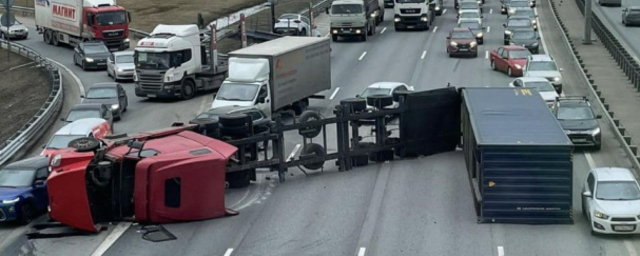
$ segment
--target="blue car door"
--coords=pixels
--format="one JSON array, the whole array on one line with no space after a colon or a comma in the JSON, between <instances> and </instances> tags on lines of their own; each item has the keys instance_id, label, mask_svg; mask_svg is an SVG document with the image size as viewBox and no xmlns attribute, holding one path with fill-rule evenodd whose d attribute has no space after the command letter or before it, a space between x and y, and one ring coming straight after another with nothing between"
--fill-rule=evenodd
<instances>
[{"instance_id":1,"label":"blue car door","mask_svg":"<svg viewBox=\"0 0 640 256\"><path fill-rule=\"evenodd\" d=\"M34 196L34 200L36 204L36 207L40 210L46 209L48 205L48 195L46 183L46 180L49 174L47 167L44 167L37 170L34 182L32 193ZM43 180L45 182L41 184L35 184L35 181L39 180Z\"/></svg>"}]
</instances>

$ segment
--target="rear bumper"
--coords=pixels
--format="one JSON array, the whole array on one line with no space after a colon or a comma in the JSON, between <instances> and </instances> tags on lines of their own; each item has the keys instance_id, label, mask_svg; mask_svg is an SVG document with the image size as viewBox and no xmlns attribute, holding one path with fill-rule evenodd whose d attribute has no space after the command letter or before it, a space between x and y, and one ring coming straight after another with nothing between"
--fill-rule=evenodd
<instances>
[{"instance_id":1,"label":"rear bumper","mask_svg":"<svg viewBox=\"0 0 640 256\"><path fill-rule=\"evenodd\" d=\"M640 19L624 19L624 23L628 25L640 25Z\"/></svg>"},{"instance_id":2,"label":"rear bumper","mask_svg":"<svg viewBox=\"0 0 640 256\"><path fill-rule=\"evenodd\" d=\"M346 37L348 36L351 37L359 37L365 35L366 31L365 27L331 27L331 34L334 35ZM356 33L359 31L361 33Z\"/></svg>"},{"instance_id":3,"label":"rear bumper","mask_svg":"<svg viewBox=\"0 0 640 256\"><path fill-rule=\"evenodd\" d=\"M601 144L601 134L599 133L595 135L596 136L589 134L567 134L567 135L575 147L591 147L596 146Z\"/></svg>"}]
</instances>

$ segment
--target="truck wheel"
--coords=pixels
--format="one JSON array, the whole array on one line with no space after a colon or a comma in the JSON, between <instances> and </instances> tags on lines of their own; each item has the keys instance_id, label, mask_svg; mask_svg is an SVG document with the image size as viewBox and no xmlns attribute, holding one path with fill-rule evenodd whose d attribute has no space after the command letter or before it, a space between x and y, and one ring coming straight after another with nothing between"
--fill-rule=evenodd
<instances>
[{"instance_id":1,"label":"truck wheel","mask_svg":"<svg viewBox=\"0 0 640 256\"><path fill-rule=\"evenodd\" d=\"M304 101L300 101L293 104L293 108L295 115L300 115L307 109L308 105L309 104Z\"/></svg>"},{"instance_id":2,"label":"truck wheel","mask_svg":"<svg viewBox=\"0 0 640 256\"><path fill-rule=\"evenodd\" d=\"M182 86L181 91L181 95L182 99L187 100L188 100L194 97L195 93L195 85L193 81L188 79L186 80L184 80Z\"/></svg>"},{"instance_id":3,"label":"truck wheel","mask_svg":"<svg viewBox=\"0 0 640 256\"><path fill-rule=\"evenodd\" d=\"M321 145L313 143L308 143L303 149L301 153L301 158L303 158L303 156L309 156L314 155L317 157L322 157L326 155L326 151ZM303 165L306 168L312 170L316 170L322 168L324 164L324 162L317 162L315 163L311 163Z\"/></svg>"},{"instance_id":4,"label":"truck wheel","mask_svg":"<svg viewBox=\"0 0 640 256\"><path fill-rule=\"evenodd\" d=\"M48 44L52 44L52 31L48 29L45 29L43 36L43 38L44 42Z\"/></svg>"},{"instance_id":5,"label":"truck wheel","mask_svg":"<svg viewBox=\"0 0 640 256\"><path fill-rule=\"evenodd\" d=\"M321 117L317 112L309 110L302 113L298 119L298 123L303 123L311 121L316 121L321 120ZM299 129L299 133L304 137L310 139L314 138L318 136L322 130L322 128L320 127L313 127L311 128L303 128Z\"/></svg>"},{"instance_id":6,"label":"truck wheel","mask_svg":"<svg viewBox=\"0 0 640 256\"><path fill-rule=\"evenodd\" d=\"M73 140L69 142L67 146L69 147L76 148L77 153L78 152L89 152L99 148L100 146L100 142L96 139L94 138L85 137L81 138L78 138Z\"/></svg>"},{"instance_id":7,"label":"truck wheel","mask_svg":"<svg viewBox=\"0 0 640 256\"><path fill-rule=\"evenodd\" d=\"M365 42L367 41L367 33L365 33L365 34L361 36L361 40Z\"/></svg>"},{"instance_id":8,"label":"truck wheel","mask_svg":"<svg viewBox=\"0 0 640 256\"><path fill-rule=\"evenodd\" d=\"M52 32L52 45L57 46L59 46L59 42L58 33L56 32Z\"/></svg>"},{"instance_id":9,"label":"truck wheel","mask_svg":"<svg viewBox=\"0 0 640 256\"><path fill-rule=\"evenodd\" d=\"M334 35L336 34L332 35L332 41L334 42L338 41L338 35Z\"/></svg>"},{"instance_id":10,"label":"truck wheel","mask_svg":"<svg viewBox=\"0 0 640 256\"><path fill-rule=\"evenodd\" d=\"M246 187L250 185L250 178L249 171L238 171L240 172L228 173L227 174L227 180L229 183L229 187L232 188L241 188Z\"/></svg>"}]
</instances>

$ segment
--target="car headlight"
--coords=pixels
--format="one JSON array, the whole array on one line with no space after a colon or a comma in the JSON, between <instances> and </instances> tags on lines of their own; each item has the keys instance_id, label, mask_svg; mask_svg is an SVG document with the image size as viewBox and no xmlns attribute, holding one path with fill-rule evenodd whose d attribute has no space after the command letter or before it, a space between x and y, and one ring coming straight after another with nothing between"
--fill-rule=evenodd
<instances>
[{"instance_id":1,"label":"car headlight","mask_svg":"<svg viewBox=\"0 0 640 256\"><path fill-rule=\"evenodd\" d=\"M370 14L371 19L372 18L376 17L377 13L375 12L374 12Z\"/></svg>"},{"instance_id":2,"label":"car headlight","mask_svg":"<svg viewBox=\"0 0 640 256\"><path fill-rule=\"evenodd\" d=\"M439 5L438 7L437 5L435 8L436 11L439 11L440 9Z\"/></svg>"},{"instance_id":3,"label":"car headlight","mask_svg":"<svg viewBox=\"0 0 640 256\"><path fill-rule=\"evenodd\" d=\"M538 43L536 42L532 44L532 47L537 47L538 45Z\"/></svg>"},{"instance_id":4,"label":"car headlight","mask_svg":"<svg viewBox=\"0 0 640 256\"><path fill-rule=\"evenodd\" d=\"M29 32L29 29L27 28L24 29L25 32Z\"/></svg>"},{"instance_id":5,"label":"car headlight","mask_svg":"<svg viewBox=\"0 0 640 256\"><path fill-rule=\"evenodd\" d=\"M453 40L450 44L451 46L456 47L457 46L457 42L453 42Z\"/></svg>"},{"instance_id":6,"label":"car headlight","mask_svg":"<svg viewBox=\"0 0 640 256\"><path fill-rule=\"evenodd\" d=\"M118 109L119 108L119 104L113 104L112 106L111 104L111 109L114 110Z\"/></svg>"},{"instance_id":7,"label":"car headlight","mask_svg":"<svg viewBox=\"0 0 640 256\"><path fill-rule=\"evenodd\" d=\"M125 71L121 68L118 68L117 71L118 72L122 72Z\"/></svg>"},{"instance_id":8,"label":"car headlight","mask_svg":"<svg viewBox=\"0 0 640 256\"><path fill-rule=\"evenodd\" d=\"M535 24L533 25L537 24L537 20L533 19L532 22L532 24Z\"/></svg>"},{"instance_id":9,"label":"car headlight","mask_svg":"<svg viewBox=\"0 0 640 256\"><path fill-rule=\"evenodd\" d=\"M471 48L473 48L477 46L477 42L471 42L470 45Z\"/></svg>"},{"instance_id":10,"label":"car headlight","mask_svg":"<svg viewBox=\"0 0 640 256\"><path fill-rule=\"evenodd\" d=\"M92 62L95 61L91 58L86 58L84 59L88 62Z\"/></svg>"},{"instance_id":11,"label":"car headlight","mask_svg":"<svg viewBox=\"0 0 640 256\"><path fill-rule=\"evenodd\" d=\"M421 17L421 21L423 22L427 22L428 20L428 18L426 17Z\"/></svg>"},{"instance_id":12,"label":"car headlight","mask_svg":"<svg viewBox=\"0 0 640 256\"><path fill-rule=\"evenodd\" d=\"M358 28L356 31L356 34L360 34L361 32L360 28L359 30Z\"/></svg>"},{"instance_id":13,"label":"car headlight","mask_svg":"<svg viewBox=\"0 0 640 256\"><path fill-rule=\"evenodd\" d=\"M512 33L511 31L507 30L506 31L505 29L504 34L509 35L513 34Z\"/></svg>"},{"instance_id":14,"label":"car headlight","mask_svg":"<svg viewBox=\"0 0 640 256\"><path fill-rule=\"evenodd\" d=\"M334 33L332 34L337 34L338 32L339 31L334 29L332 32Z\"/></svg>"},{"instance_id":15,"label":"car headlight","mask_svg":"<svg viewBox=\"0 0 640 256\"><path fill-rule=\"evenodd\" d=\"M534 5L534 2L531 2L529 3L531 7L532 6Z\"/></svg>"},{"instance_id":16,"label":"car headlight","mask_svg":"<svg viewBox=\"0 0 640 256\"><path fill-rule=\"evenodd\" d=\"M594 214L595 217L602 219L608 219L609 217L609 216L601 212L596 210Z\"/></svg>"},{"instance_id":17,"label":"car headlight","mask_svg":"<svg viewBox=\"0 0 640 256\"><path fill-rule=\"evenodd\" d=\"M477 3L480 4L483 2L480 0L478 0Z\"/></svg>"},{"instance_id":18,"label":"car headlight","mask_svg":"<svg viewBox=\"0 0 640 256\"><path fill-rule=\"evenodd\" d=\"M394 22L400 22L401 20L401 18L397 17L395 19L394 17Z\"/></svg>"},{"instance_id":19,"label":"car headlight","mask_svg":"<svg viewBox=\"0 0 640 256\"><path fill-rule=\"evenodd\" d=\"M50 165L53 167L55 167L59 166L61 162L61 157L62 159L61 155L57 155L55 156L54 156L52 160Z\"/></svg>"},{"instance_id":20,"label":"car headlight","mask_svg":"<svg viewBox=\"0 0 640 256\"><path fill-rule=\"evenodd\" d=\"M174 76L172 73L171 75L167 75L166 78L166 82L171 82L173 80Z\"/></svg>"},{"instance_id":21,"label":"car headlight","mask_svg":"<svg viewBox=\"0 0 640 256\"><path fill-rule=\"evenodd\" d=\"M127 38L125 39L124 40L125 44L126 43L130 42L130 40L131 39Z\"/></svg>"},{"instance_id":22,"label":"car headlight","mask_svg":"<svg viewBox=\"0 0 640 256\"><path fill-rule=\"evenodd\" d=\"M522 66L518 64L515 64L515 67L519 70L523 69L522 68Z\"/></svg>"},{"instance_id":23,"label":"car headlight","mask_svg":"<svg viewBox=\"0 0 640 256\"><path fill-rule=\"evenodd\" d=\"M590 131L589 133L593 136L594 136L600 133L601 131L599 127L595 129Z\"/></svg>"},{"instance_id":24,"label":"car headlight","mask_svg":"<svg viewBox=\"0 0 640 256\"><path fill-rule=\"evenodd\" d=\"M14 199L8 200L2 200L2 203L5 204L12 204L16 203L20 201L20 198L19 197Z\"/></svg>"},{"instance_id":25,"label":"car headlight","mask_svg":"<svg viewBox=\"0 0 640 256\"><path fill-rule=\"evenodd\" d=\"M515 14L515 9L510 9L509 12L511 14Z\"/></svg>"},{"instance_id":26,"label":"car headlight","mask_svg":"<svg viewBox=\"0 0 640 256\"><path fill-rule=\"evenodd\" d=\"M560 81L560 77L554 77L554 79L553 80L557 82L558 81Z\"/></svg>"},{"instance_id":27,"label":"car headlight","mask_svg":"<svg viewBox=\"0 0 640 256\"><path fill-rule=\"evenodd\" d=\"M477 34L476 37L481 38L479 37L483 37L483 33L481 32Z\"/></svg>"}]
</instances>

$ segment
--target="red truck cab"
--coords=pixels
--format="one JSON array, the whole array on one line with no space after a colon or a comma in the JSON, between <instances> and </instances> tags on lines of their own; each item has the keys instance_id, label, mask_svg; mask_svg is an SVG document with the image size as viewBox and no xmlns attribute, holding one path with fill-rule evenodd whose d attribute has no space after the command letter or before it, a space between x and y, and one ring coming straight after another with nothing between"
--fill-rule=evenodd
<instances>
[{"instance_id":1,"label":"red truck cab","mask_svg":"<svg viewBox=\"0 0 640 256\"><path fill-rule=\"evenodd\" d=\"M225 208L225 176L227 161L238 150L234 146L192 131L195 125L189 125L144 133L130 137L111 137L102 140L104 146L90 138L79 138L75 147L63 150L52 158L52 171L47 181L50 204L50 218L76 229L91 232L99 232L101 223L132 218L139 222L163 223L200 220L238 214Z\"/></svg>"},{"instance_id":2,"label":"red truck cab","mask_svg":"<svg viewBox=\"0 0 640 256\"><path fill-rule=\"evenodd\" d=\"M103 41L107 47L112 51L117 51L129 49L130 43L128 38L129 34L129 28L128 26L131 20L130 13L126 11L124 7L116 5L109 5L105 4L104 7L98 4L88 7L85 5L83 8L83 25L90 34L91 38L98 40ZM90 1L84 0L87 2L92 2Z\"/></svg>"}]
</instances>

